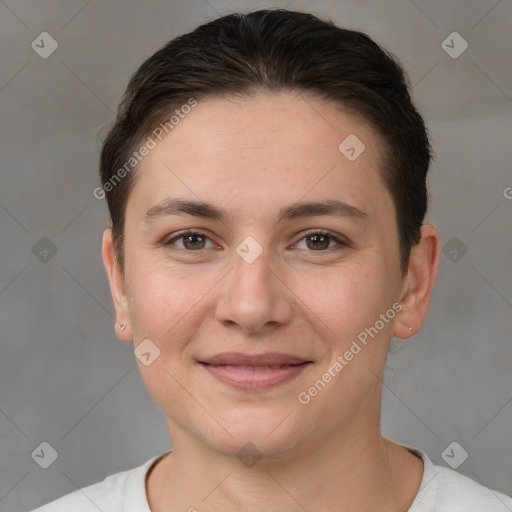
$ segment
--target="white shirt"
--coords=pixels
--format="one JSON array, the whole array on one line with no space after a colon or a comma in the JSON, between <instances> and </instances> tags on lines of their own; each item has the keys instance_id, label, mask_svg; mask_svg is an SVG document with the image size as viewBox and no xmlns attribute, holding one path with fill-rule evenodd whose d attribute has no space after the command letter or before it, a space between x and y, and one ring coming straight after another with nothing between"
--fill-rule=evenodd
<instances>
[{"instance_id":1,"label":"white shirt","mask_svg":"<svg viewBox=\"0 0 512 512\"><path fill-rule=\"evenodd\" d=\"M407 449L422 458L424 465L424 472L418 493L408 512L512 512L512 498L487 488L451 469L434 465L423 451L406 446ZM169 452L151 459L136 468L110 475L102 481L75 491L31 512L96 512L100 510L106 512L150 512L145 487L146 474L157 461Z\"/></svg>"}]
</instances>

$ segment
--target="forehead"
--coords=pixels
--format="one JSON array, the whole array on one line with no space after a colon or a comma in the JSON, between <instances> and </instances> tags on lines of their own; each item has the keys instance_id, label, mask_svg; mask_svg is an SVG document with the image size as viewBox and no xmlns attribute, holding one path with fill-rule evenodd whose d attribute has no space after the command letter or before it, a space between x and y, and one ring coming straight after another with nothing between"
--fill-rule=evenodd
<instances>
[{"instance_id":1,"label":"forehead","mask_svg":"<svg viewBox=\"0 0 512 512\"><path fill-rule=\"evenodd\" d=\"M141 207L149 207L165 198L186 196L204 199L221 204L226 202L243 207L251 198L265 205L296 201L305 196L309 199L325 198L325 194L338 195L343 200L371 213L390 200L378 172L381 151L380 138L369 125L357 117L316 98L296 93L263 93L249 98L210 98L202 100L160 141L155 139L156 145L143 160L138 171L139 176L133 191L134 201Z\"/></svg>"}]
</instances>

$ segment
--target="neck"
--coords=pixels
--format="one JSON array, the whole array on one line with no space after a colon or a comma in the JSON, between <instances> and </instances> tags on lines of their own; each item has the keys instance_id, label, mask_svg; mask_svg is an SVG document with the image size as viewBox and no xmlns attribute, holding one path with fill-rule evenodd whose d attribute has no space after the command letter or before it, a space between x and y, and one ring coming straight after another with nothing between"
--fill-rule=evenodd
<instances>
[{"instance_id":1,"label":"neck","mask_svg":"<svg viewBox=\"0 0 512 512\"><path fill-rule=\"evenodd\" d=\"M377 423L373 428L355 428L340 435L329 437L333 441L320 443L317 439L308 446L302 445L294 454L276 461L264 457L251 467L244 466L239 460L213 451L174 425L169 425L176 448L156 465L147 482L148 498L152 512L175 510L186 510L202 512L223 510L227 512L243 510L249 512L264 510L275 512L298 510L316 511L337 510L395 512L408 510L419 488L423 472L423 462L404 448L382 437Z\"/></svg>"}]
</instances>

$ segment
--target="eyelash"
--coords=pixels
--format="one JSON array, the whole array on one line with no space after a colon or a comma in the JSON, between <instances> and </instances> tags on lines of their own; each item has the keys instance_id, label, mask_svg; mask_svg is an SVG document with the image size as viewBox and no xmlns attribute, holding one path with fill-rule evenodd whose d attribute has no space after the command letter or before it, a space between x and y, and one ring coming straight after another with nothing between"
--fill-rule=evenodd
<instances>
[{"instance_id":1,"label":"eyelash","mask_svg":"<svg viewBox=\"0 0 512 512\"><path fill-rule=\"evenodd\" d=\"M307 252L313 252L324 253L344 247L348 247L349 243L328 231L320 229L313 230L304 234L302 238L297 241L294 245L309 237L316 235L326 236L330 239L338 244L338 246L316 251L311 249ZM194 235L198 235L207 239L210 240L209 236L200 231L186 230L167 240L162 243L163 247L169 248L175 244L172 243L184 237ZM200 253L206 249L206 248L195 250L190 250L179 247L175 247L178 249L190 253Z\"/></svg>"}]
</instances>

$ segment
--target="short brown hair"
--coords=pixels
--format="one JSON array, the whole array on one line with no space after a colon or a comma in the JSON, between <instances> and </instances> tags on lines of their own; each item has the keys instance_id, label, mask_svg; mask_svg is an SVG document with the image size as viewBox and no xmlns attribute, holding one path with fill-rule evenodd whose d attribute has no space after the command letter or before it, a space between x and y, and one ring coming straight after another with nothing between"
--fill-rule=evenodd
<instances>
[{"instance_id":1,"label":"short brown hair","mask_svg":"<svg viewBox=\"0 0 512 512\"><path fill-rule=\"evenodd\" d=\"M432 154L427 132L422 118L411 101L407 77L396 58L363 33L338 27L311 14L280 9L255 11L247 14L236 13L218 18L172 40L145 61L131 78L119 107L115 122L102 147L100 159L100 177L111 217L116 258L120 267L124 269L123 241L125 211L129 194L137 175L135 168L113 186L105 187L128 160L133 151L152 130L176 109L185 104L192 98L250 96L260 90L304 92L337 104L361 116L373 126L384 142L381 176L394 200L399 238L400 262L403 274L407 271L411 247L421 240L421 226L427 210L427 195L426 178Z\"/></svg>"}]
</instances>

